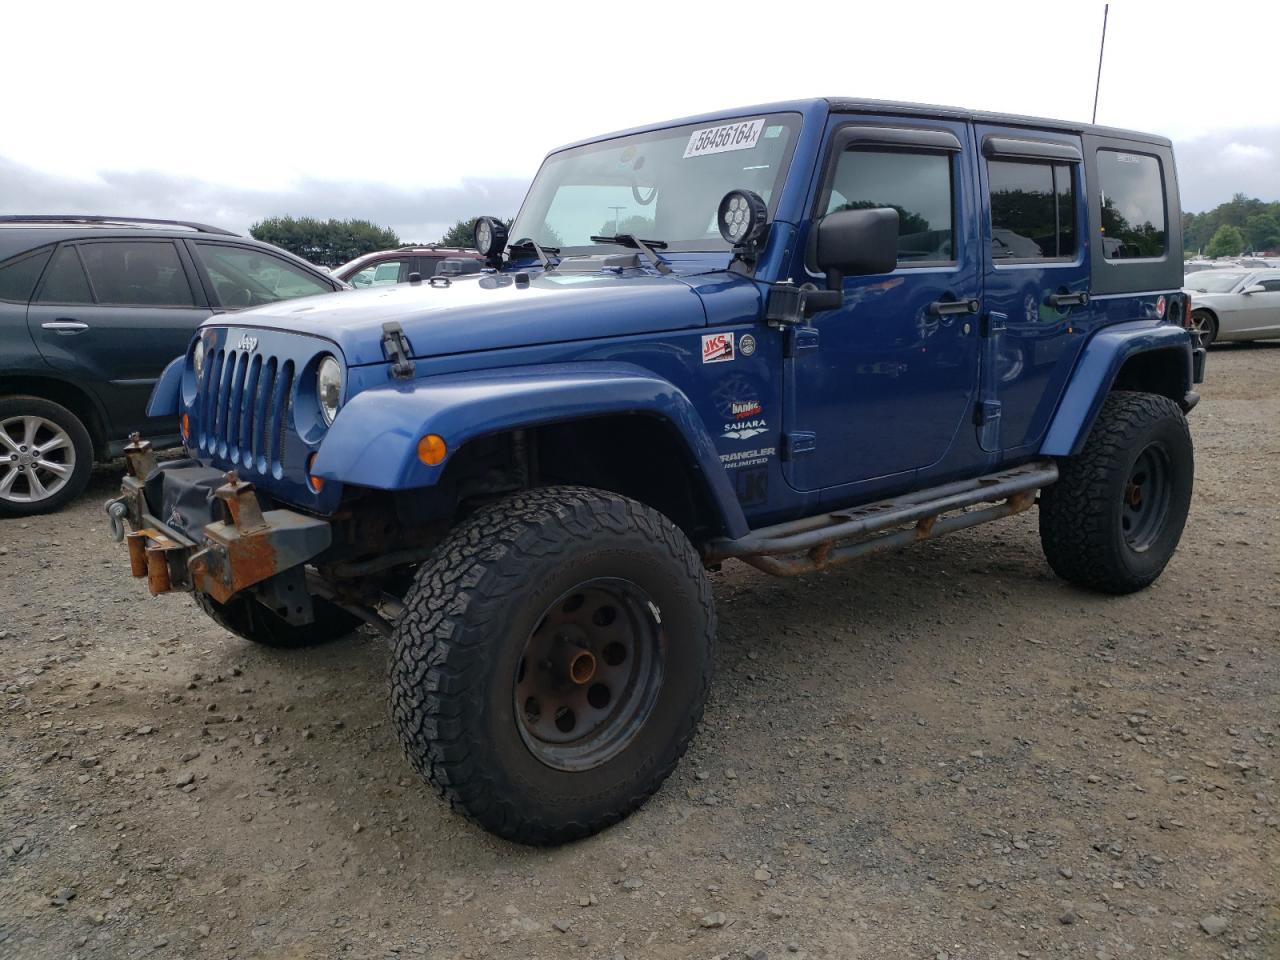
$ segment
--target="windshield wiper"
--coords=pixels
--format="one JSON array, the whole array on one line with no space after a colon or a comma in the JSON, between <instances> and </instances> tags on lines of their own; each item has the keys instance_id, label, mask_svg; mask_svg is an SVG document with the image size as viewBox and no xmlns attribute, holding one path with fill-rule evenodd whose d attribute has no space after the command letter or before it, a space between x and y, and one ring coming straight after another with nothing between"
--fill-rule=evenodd
<instances>
[{"instance_id":1,"label":"windshield wiper","mask_svg":"<svg viewBox=\"0 0 1280 960\"><path fill-rule=\"evenodd\" d=\"M667 274L671 272L671 267L655 251L661 249L666 249L668 245L665 241L655 240L642 240L631 234L619 234L611 236L590 236L591 242L603 244L608 243L642 251L659 273Z\"/></svg>"},{"instance_id":2,"label":"windshield wiper","mask_svg":"<svg viewBox=\"0 0 1280 960\"><path fill-rule=\"evenodd\" d=\"M561 248L553 247L543 247L531 238L525 238L513 243L508 244L508 251L524 250L533 252L545 270L551 270L559 263L559 257L553 264L547 253L558 255Z\"/></svg>"}]
</instances>

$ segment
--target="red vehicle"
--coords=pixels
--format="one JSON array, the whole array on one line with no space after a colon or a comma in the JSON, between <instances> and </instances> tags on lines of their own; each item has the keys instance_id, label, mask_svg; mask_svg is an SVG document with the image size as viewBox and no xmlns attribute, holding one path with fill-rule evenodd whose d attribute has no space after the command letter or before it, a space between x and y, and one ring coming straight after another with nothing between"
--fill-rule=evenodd
<instances>
[{"instance_id":1,"label":"red vehicle","mask_svg":"<svg viewBox=\"0 0 1280 960\"><path fill-rule=\"evenodd\" d=\"M407 282L412 274L418 274L421 279L426 280L440 272L452 274L479 272L483 266L483 257L474 249L433 246L411 246L391 250L368 253L331 270L333 275L359 289L368 287Z\"/></svg>"}]
</instances>

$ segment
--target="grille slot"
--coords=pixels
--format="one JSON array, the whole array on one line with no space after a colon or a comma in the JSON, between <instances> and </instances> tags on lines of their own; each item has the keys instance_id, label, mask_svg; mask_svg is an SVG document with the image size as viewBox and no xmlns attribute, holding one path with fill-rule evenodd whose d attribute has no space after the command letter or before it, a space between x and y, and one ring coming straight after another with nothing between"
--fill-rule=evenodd
<instances>
[{"instance_id":1,"label":"grille slot","mask_svg":"<svg viewBox=\"0 0 1280 960\"><path fill-rule=\"evenodd\" d=\"M200 417L199 446L203 451L246 472L279 474L285 464L286 443L290 428L294 364L292 360L281 361L277 356L252 355L245 351L227 349L213 352L207 359L196 407Z\"/></svg>"}]
</instances>

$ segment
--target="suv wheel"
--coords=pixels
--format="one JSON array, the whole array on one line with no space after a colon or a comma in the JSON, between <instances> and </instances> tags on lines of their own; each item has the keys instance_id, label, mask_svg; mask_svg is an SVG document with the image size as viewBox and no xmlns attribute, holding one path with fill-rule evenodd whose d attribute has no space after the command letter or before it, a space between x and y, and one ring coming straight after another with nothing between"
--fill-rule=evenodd
<instances>
[{"instance_id":1,"label":"suv wheel","mask_svg":"<svg viewBox=\"0 0 1280 960\"><path fill-rule=\"evenodd\" d=\"M59 404L34 396L0 397L0 516L29 516L57 511L84 491L89 482L93 461L93 445L86 427L74 413Z\"/></svg>"},{"instance_id":2,"label":"suv wheel","mask_svg":"<svg viewBox=\"0 0 1280 960\"><path fill-rule=\"evenodd\" d=\"M359 618L322 598L313 598L315 621L307 625L291 624L250 596L239 594L232 596L225 605L204 594L197 591L194 595L197 605L212 619L225 629L249 641L272 648L291 649L318 646L344 637L355 631L363 623Z\"/></svg>"},{"instance_id":3,"label":"suv wheel","mask_svg":"<svg viewBox=\"0 0 1280 960\"><path fill-rule=\"evenodd\" d=\"M1190 505L1194 467L1193 444L1183 412L1171 399L1153 394L1120 391L1109 394L1080 455L1060 461L1060 479L1041 493L1039 524L1042 544L1050 565L1058 575L1080 586L1121 595L1147 587L1160 575L1178 545Z\"/></svg>"},{"instance_id":4,"label":"suv wheel","mask_svg":"<svg viewBox=\"0 0 1280 960\"><path fill-rule=\"evenodd\" d=\"M586 836L622 819L656 791L680 759L701 717L710 679L715 617L710 585L696 550L672 522L647 506L611 493L587 488L553 487L517 494L484 509L454 531L418 573L395 632L391 676L392 716L411 763L455 808L497 835L524 843L554 844Z\"/></svg>"}]
</instances>

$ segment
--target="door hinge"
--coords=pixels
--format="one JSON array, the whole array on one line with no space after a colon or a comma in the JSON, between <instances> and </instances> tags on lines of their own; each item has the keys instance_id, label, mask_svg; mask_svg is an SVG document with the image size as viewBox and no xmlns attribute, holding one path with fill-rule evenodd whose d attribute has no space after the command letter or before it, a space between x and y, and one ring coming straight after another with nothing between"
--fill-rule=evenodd
<instances>
[{"instance_id":1,"label":"door hinge","mask_svg":"<svg viewBox=\"0 0 1280 960\"><path fill-rule=\"evenodd\" d=\"M800 350L816 349L819 344L819 332L817 328L809 327L789 327L786 332L786 338L784 348L784 358L795 358Z\"/></svg>"},{"instance_id":2,"label":"door hinge","mask_svg":"<svg viewBox=\"0 0 1280 960\"><path fill-rule=\"evenodd\" d=\"M974 415L974 423L979 426L987 425L1000 419L1001 413L1001 401L981 400L975 404Z\"/></svg>"},{"instance_id":3,"label":"door hinge","mask_svg":"<svg viewBox=\"0 0 1280 960\"><path fill-rule=\"evenodd\" d=\"M811 431L793 431L782 435L781 441L781 456L783 460L793 460L796 455L813 452L816 448L816 433Z\"/></svg>"},{"instance_id":4,"label":"door hinge","mask_svg":"<svg viewBox=\"0 0 1280 960\"><path fill-rule=\"evenodd\" d=\"M983 337L990 337L1006 330L1007 315L1001 312L992 311L982 317L980 323L980 332Z\"/></svg>"}]
</instances>

